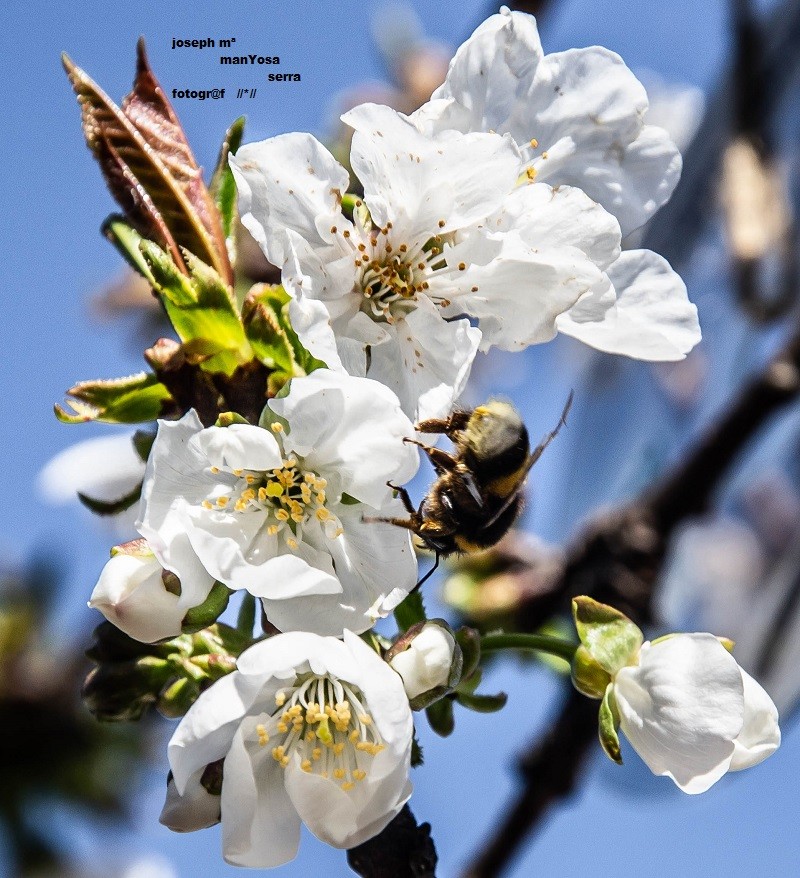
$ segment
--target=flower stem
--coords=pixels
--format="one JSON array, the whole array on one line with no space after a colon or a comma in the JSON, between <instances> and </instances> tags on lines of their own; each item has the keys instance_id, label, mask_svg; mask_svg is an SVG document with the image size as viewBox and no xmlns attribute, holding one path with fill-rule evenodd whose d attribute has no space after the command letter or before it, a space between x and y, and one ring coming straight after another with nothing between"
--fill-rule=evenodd
<instances>
[{"instance_id":1,"label":"flower stem","mask_svg":"<svg viewBox=\"0 0 800 878\"><path fill-rule=\"evenodd\" d=\"M481 636L481 654L505 650L532 650L545 652L571 662L578 645L552 636L521 633L498 633Z\"/></svg>"}]
</instances>

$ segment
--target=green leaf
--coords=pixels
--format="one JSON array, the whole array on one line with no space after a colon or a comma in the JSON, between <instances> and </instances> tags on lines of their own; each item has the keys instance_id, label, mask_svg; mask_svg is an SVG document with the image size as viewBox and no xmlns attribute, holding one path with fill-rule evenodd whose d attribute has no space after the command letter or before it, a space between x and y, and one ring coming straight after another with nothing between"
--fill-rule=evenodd
<instances>
[{"instance_id":1,"label":"green leaf","mask_svg":"<svg viewBox=\"0 0 800 878\"><path fill-rule=\"evenodd\" d=\"M414 625L425 621L426 615L421 591L417 590L408 595L394 610L394 616L399 629L404 632Z\"/></svg>"},{"instance_id":2,"label":"green leaf","mask_svg":"<svg viewBox=\"0 0 800 878\"><path fill-rule=\"evenodd\" d=\"M588 596L581 596L574 599L572 603L574 619L580 640L594 660L612 676L636 656L643 642L643 636L641 630L621 612L610 606L598 602Z\"/></svg>"},{"instance_id":3,"label":"green leaf","mask_svg":"<svg viewBox=\"0 0 800 878\"><path fill-rule=\"evenodd\" d=\"M288 377L303 374L295 359L294 348L286 328L282 324L281 311L288 297L280 287L257 286L248 294L243 306L242 318L247 337L257 358L271 370L279 370L286 373Z\"/></svg>"},{"instance_id":4,"label":"green leaf","mask_svg":"<svg viewBox=\"0 0 800 878\"><path fill-rule=\"evenodd\" d=\"M506 693L501 692L494 695L478 694L468 694L457 690L456 696L456 700L463 706L476 712L483 713L493 713L502 709L507 702L508 697Z\"/></svg>"},{"instance_id":5,"label":"green leaf","mask_svg":"<svg viewBox=\"0 0 800 878\"><path fill-rule=\"evenodd\" d=\"M155 375L142 372L125 378L81 382L67 391L67 401L72 413L58 405L54 407L57 418L64 423L81 423L91 421L106 423L140 423L156 420L172 400L170 393Z\"/></svg>"},{"instance_id":6,"label":"green leaf","mask_svg":"<svg viewBox=\"0 0 800 878\"><path fill-rule=\"evenodd\" d=\"M154 284L153 278L147 263L142 254L140 247L143 236L122 216L114 214L108 217L104 222L101 228L101 232L115 247L132 268L143 277L152 285Z\"/></svg>"},{"instance_id":7,"label":"green leaf","mask_svg":"<svg viewBox=\"0 0 800 878\"><path fill-rule=\"evenodd\" d=\"M94 513L103 516L115 515L129 508L140 499L141 495L142 484L140 483L128 494L114 501L103 501L91 498L81 492L77 492L77 496L81 503Z\"/></svg>"},{"instance_id":8,"label":"green leaf","mask_svg":"<svg viewBox=\"0 0 800 878\"><path fill-rule=\"evenodd\" d=\"M229 156L236 153L241 143L245 124L245 116L236 119L226 132L220 151L216 167L210 183L209 189L220 216L224 236L228 239L232 237L236 215L237 197L235 181L228 162Z\"/></svg>"},{"instance_id":9,"label":"green leaf","mask_svg":"<svg viewBox=\"0 0 800 878\"><path fill-rule=\"evenodd\" d=\"M154 287L160 296L171 323L185 347L196 354L203 370L231 375L237 368L253 359L253 351L248 341L236 306L229 289L217 272L188 252L183 254L190 273L188 278L180 272L169 255L151 241L141 240L140 249L154 279Z\"/></svg>"},{"instance_id":10,"label":"green leaf","mask_svg":"<svg viewBox=\"0 0 800 878\"><path fill-rule=\"evenodd\" d=\"M619 721L617 713L615 700L613 694L613 686L609 685L606 690L601 703L598 720L599 738L603 750L610 759L618 764L622 764L622 760L619 739L617 732L617 728Z\"/></svg>"},{"instance_id":11,"label":"green leaf","mask_svg":"<svg viewBox=\"0 0 800 878\"><path fill-rule=\"evenodd\" d=\"M198 606L191 608L184 617L182 625L182 630L187 633L195 632L208 627L216 621L226 608L230 597L231 591L221 583L216 582L204 602Z\"/></svg>"},{"instance_id":12,"label":"green leaf","mask_svg":"<svg viewBox=\"0 0 800 878\"><path fill-rule=\"evenodd\" d=\"M447 737L453 732L454 726L453 701L449 698L444 698L431 705L426 709L426 714L430 725L434 732L442 737Z\"/></svg>"}]
</instances>

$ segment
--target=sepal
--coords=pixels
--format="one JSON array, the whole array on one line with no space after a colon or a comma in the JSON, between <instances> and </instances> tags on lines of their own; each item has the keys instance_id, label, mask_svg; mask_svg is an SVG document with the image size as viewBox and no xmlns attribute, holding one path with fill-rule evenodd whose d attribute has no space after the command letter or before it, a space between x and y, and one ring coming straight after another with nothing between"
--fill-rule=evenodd
<instances>
[{"instance_id":1,"label":"sepal","mask_svg":"<svg viewBox=\"0 0 800 878\"><path fill-rule=\"evenodd\" d=\"M573 600L572 605L575 623L580 640L588 653L600 667L613 676L623 667L635 661L643 641L642 631L622 613L614 608L598 602L587 596L579 596Z\"/></svg>"},{"instance_id":2,"label":"sepal","mask_svg":"<svg viewBox=\"0 0 800 878\"><path fill-rule=\"evenodd\" d=\"M453 703L450 698L442 698L426 708L426 715L429 723L433 731L441 737L447 737L454 731L454 720Z\"/></svg>"},{"instance_id":3,"label":"sepal","mask_svg":"<svg viewBox=\"0 0 800 878\"><path fill-rule=\"evenodd\" d=\"M619 717L613 691L613 685L609 684L604 693L599 711L598 722L599 739L602 747L607 756L617 764L622 764L620 745L617 729L619 725Z\"/></svg>"},{"instance_id":4,"label":"sepal","mask_svg":"<svg viewBox=\"0 0 800 878\"><path fill-rule=\"evenodd\" d=\"M582 694L591 698L602 699L611 681L611 676L592 656L584 645L580 645L577 649L571 667L571 677L573 685Z\"/></svg>"},{"instance_id":5,"label":"sepal","mask_svg":"<svg viewBox=\"0 0 800 878\"><path fill-rule=\"evenodd\" d=\"M184 633L195 633L213 624L226 609L232 592L221 583L215 582L205 601L201 604L188 610L183 620L182 629Z\"/></svg>"}]
</instances>

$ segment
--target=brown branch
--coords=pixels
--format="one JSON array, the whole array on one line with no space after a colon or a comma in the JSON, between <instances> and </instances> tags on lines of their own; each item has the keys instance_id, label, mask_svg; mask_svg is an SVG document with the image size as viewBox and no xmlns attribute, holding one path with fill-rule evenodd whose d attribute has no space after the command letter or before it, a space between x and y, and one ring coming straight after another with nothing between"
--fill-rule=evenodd
<instances>
[{"instance_id":1,"label":"brown branch","mask_svg":"<svg viewBox=\"0 0 800 878\"><path fill-rule=\"evenodd\" d=\"M520 584L519 592L533 595L522 603L516 618L520 630L535 630L555 613L568 608L571 597L586 593L620 608L640 624L649 620L651 599L670 536L679 523L706 510L719 483L742 450L768 419L800 394L800 328L760 374L746 386L726 412L684 460L656 486L631 503L593 522L583 539L568 551L561 576L553 578L546 589L534 571L523 570L518 576L536 581ZM503 872L535 825L550 806L571 792L587 752L596 735L597 704L571 692L553 726L541 743L534 742L519 766L524 788L507 810L505 818L465 873L468 878L492 878Z\"/></svg>"}]
</instances>

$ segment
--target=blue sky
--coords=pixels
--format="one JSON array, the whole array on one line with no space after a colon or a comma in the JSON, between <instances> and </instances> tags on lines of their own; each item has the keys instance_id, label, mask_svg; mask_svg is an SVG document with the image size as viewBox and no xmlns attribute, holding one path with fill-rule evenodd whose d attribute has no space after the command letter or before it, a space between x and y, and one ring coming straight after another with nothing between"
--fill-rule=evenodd
<instances>
[{"instance_id":1,"label":"blue sky","mask_svg":"<svg viewBox=\"0 0 800 878\"><path fill-rule=\"evenodd\" d=\"M219 101L176 101L176 107L200 162L210 167L226 126L243 111L248 114L248 141L291 130L323 131L332 98L343 87L385 75L368 35L374 3L292 0L107 3L38 3L4 3L0 16L3 66L3 276L0 342L4 355L0 418L4 467L0 471L6 515L0 537L3 562L21 562L42 549L63 557L65 578L58 635L70 639L84 613L82 608L112 541L82 509L45 507L34 491L35 474L52 455L76 440L109 432L100 426L67 427L56 422L51 407L75 380L130 374L144 365L126 327L89 322L86 302L120 267L120 259L97 231L113 206L81 137L78 109L58 60L64 49L118 101L131 85L136 38L145 35L152 65L166 89L226 86L229 96ZM647 873L740 878L754 874L790 875L797 866L797 785L789 779L800 771L800 742L791 724L778 754L756 770L723 781L706 796L691 799L675 791L666 779L653 779L629 750L622 770L596 757L577 796L552 814L510 874L611 875L627 878ZM499 717L459 714L455 735L444 742L421 730L427 764L415 774L414 812L432 823L443 876L454 876L514 789L513 757L546 721L558 689L545 671L508 662L494 669L486 686L509 691L509 705ZM542 32L547 50L599 43L620 52L631 67L648 67L668 78L710 88L727 51L726 4L720 0L611 0L603 5L583 0L560 0ZM196 874L198 861L206 878L236 874L220 860L218 831L176 837L157 824L163 782L156 771L138 794L134 831L121 836L69 830L76 856L124 858L152 848L171 858L181 878ZM302 83L260 84L256 101L236 101L231 94L257 77L252 68L219 70L209 50L171 49L172 38L236 36L239 51L281 56L281 70L302 73ZM556 420L568 386L559 375L559 349L536 351L519 366L527 378L517 399L532 417L532 433L545 432ZM532 521L549 538L562 538L585 508L586 498L558 505L567 458L555 449L542 463ZM455 47L483 17L488 5L476 0L442 0L435 4L414 3L430 35ZM274 874L288 876L323 868L344 875L343 857L305 836L299 860Z\"/></svg>"}]
</instances>

